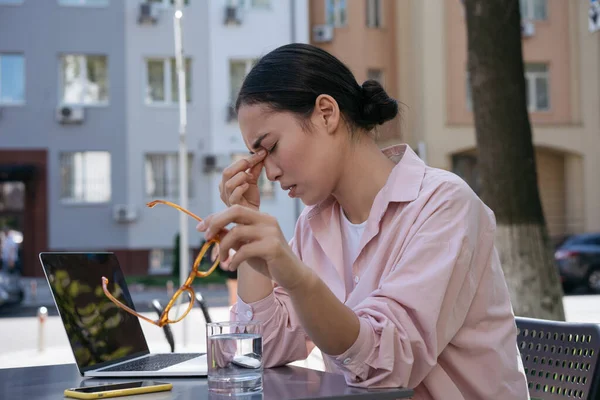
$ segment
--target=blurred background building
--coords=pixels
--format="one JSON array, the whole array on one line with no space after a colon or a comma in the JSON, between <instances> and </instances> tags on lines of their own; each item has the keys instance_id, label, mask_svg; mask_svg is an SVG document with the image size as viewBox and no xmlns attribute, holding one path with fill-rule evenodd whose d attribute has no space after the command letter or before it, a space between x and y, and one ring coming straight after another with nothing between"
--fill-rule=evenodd
<instances>
[{"instance_id":1,"label":"blurred background building","mask_svg":"<svg viewBox=\"0 0 600 400\"><path fill-rule=\"evenodd\" d=\"M23 233L21 253L24 275L42 275L36 254L45 250L107 250L116 252L127 274L170 272L179 219L176 211L168 207L145 208L145 202L158 198L179 202L178 155L178 91L174 55L173 0L0 0L0 225L6 224ZM253 61L278 46L292 42L308 42L308 0L275 1L267 0L207 1L185 0L183 40L187 71L189 175L189 208L202 217L223 208L217 190L222 168L248 151L242 140L230 105ZM263 176L262 185L264 210L278 217L286 236L291 238L299 206ZM192 221L190 225L190 246L199 247L200 237Z\"/></svg>"},{"instance_id":2,"label":"blurred background building","mask_svg":"<svg viewBox=\"0 0 600 400\"><path fill-rule=\"evenodd\" d=\"M174 238L178 231L178 215L170 207L145 208L145 202L158 198L178 201L178 90L175 72L172 0L0 0L0 221L22 233L23 274L41 275L36 253L45 250L108 250L117 252L127 274L166 273L171 270ZM378 139L382 147L404 141L410 144L429 165L457 172L480 194L471 98L467 76L465 17L459 0L186 0L183 23L187 76L190 210L202 216L223 209L217 190L222 168L247 153L231 106L244 77L258 57L282 44L308 41L338 56L351 68L360 83L367 79L380 80L388 92L404 104L401 117L382 126ZM556 242L567 235L600 230L600 186L597 176L600 166L600 35L588 31L588 2L576 0L521 0L523 45L528 100L536 150L541 198L551 235ZM291 237L301 206L263 176L261 180L263 210L277 216L287 237ZM190 246L201 239L190 223Z\"/></svg>"},{"instance_id":3,"label":"blurred background building","mask_svg":"<svg viewBox=\"0 0 600 400\"><path fill-rule=\"evenodd\" d=\"M460 0L365 0L312 0L311 5L311 42L331 52L346 62L360 81L370 78L382 81L388 92L405 104L401 121L402 140L408 143L432 166L454 171L466 180L478 194L480 190L472 106L467 75L467 48L464 10ZM600 34L588 31L589 2L576 0L521 0L523 51L528 100L537 160L538 182L543 207L551 236L556 243L567 235L600 230L600 141ZM397 142L396 128L399 121L392 121L380 133L381 146Z\"/></svg>"}]
</instances>

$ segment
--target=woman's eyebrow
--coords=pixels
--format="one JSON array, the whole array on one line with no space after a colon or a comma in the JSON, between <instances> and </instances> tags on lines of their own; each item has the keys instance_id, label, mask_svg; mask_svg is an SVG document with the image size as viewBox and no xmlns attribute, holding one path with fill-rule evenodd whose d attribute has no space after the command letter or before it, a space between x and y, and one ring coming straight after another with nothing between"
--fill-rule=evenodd
<instances>
[{"instance_id":1,"label":"woman's eyebrow","mask_svg":"<svg viewBox=\"0 0 600 400\"><path fill-rule=\"evenodd\" d=\"M252 146L253 149L256 150L260 148L262 140L265 139L266 135L267 137L269 133L264 133L266 134L261 135L258 139L257 138ZM250 154L254 154L254 152L250 150Z\"/></svg>"}]
</instances>

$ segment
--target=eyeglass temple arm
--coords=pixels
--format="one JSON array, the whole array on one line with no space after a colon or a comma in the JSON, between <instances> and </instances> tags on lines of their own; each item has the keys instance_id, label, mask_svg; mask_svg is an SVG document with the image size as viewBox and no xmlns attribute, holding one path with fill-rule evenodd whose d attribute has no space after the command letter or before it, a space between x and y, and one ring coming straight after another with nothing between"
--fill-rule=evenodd
<instances>
[{"instance_id":1,"label":"eyeglass temple arm","mask_svg":"<svg viewBox=\"0 0 600 400\"><path fill-rule=\"evenodd\" d=\"M172 207L175 208L180 211L185 213L200 222L204 221L203 220L203 219L191 212L185 209L174 203L168 201L162 200L156 200L146 203L147 207L152 208L157 204L164 204Z\"/></svg>"},{"instance_id":2,"label":"eyeglass temple arm","mask_svg":"<svg viewBox=\"0 0 600 400\"><path fill-rule=\"evenodd\" d=\"M109 299L118 306L128 312L144 320L157 326L161 326L157 322L148 318L127 306L123 304L112 295L108 290L107 286L109 282L107 278L103 276L102 278L103 290ZM161 316L162 321L163 316Z\"/></svg>"}]
</instances>

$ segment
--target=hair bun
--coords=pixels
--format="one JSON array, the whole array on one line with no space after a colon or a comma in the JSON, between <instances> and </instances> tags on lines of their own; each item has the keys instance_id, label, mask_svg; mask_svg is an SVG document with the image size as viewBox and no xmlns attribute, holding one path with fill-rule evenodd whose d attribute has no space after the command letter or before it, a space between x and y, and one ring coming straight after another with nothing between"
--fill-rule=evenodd
<instances>
[{"instance_id":1,"label":"hair bun","mask_svg":"<svg viewBox=\"0 0 600 400\"><path fill-rule=\"evenodd\" d=\"M393 119L398 115L399 109L397 101L389 96L379 82L372 80L366 80L362 86L362 119L361 124L364 128L371 129L388 121Z\"/></svg>"}]
</instances>

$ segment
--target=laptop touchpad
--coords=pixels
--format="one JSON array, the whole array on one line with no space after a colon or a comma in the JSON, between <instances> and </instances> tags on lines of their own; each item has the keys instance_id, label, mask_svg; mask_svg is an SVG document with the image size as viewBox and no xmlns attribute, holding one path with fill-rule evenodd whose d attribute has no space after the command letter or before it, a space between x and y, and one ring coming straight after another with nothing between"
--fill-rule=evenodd
<instances>
[{"instance_id":1,"label":"laptop touchpad","mask_svg":"<svg viewBox=\"0 0 600 400\"><path fill-rule=\"evenodd\" d=\"M181 363L176 364L161 370L161 372L190 372L207 373L207 362L206 353L200 356Z\"/></svg>"}]
</instances>

